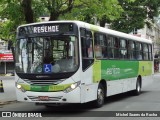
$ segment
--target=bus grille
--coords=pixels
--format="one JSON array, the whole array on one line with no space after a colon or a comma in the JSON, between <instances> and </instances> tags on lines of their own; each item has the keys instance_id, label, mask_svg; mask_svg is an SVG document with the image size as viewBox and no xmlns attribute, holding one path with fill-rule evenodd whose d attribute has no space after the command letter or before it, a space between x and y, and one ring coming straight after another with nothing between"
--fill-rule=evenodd
<instances>
[{"instance_id":1,"label":"bus grille","mask_svg":"<svg viewBox=\"0 0 160 120\"><path fill-rule=\"evenodd\" d=\"M43 100L46 101L59 101L62 97L63 96L60 96L56 97L49 97L48 100ZM33 101L43 101L38 98L39 97L33 96L28 96L29 99Z\"/></svg>"},{"instance_id":2,"label":"bus grille","mask_svg":"<svg viewBox=\"0 0 160 120\"><path fill-rule=\"evenodd\" d=\"M56 85L62 82L64 80L33 80L25 79L24 81L31 85Z\"/></svg>"}]
</instances>

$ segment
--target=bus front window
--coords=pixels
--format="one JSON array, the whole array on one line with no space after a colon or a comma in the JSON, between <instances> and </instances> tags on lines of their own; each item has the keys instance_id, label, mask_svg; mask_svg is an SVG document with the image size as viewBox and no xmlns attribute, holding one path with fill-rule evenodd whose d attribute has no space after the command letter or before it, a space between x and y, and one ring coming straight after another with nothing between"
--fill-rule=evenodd
<instances>
[{"instance_id":1,"label":"bus front window","mask_svg":"<svg viewBox=\"0 0 160 120\"><path fill-rule=\"evenodd\" d=\"M17 41L16 56L16 72L19 73L26 73L45 74L46 72L44 68L46 66L48 66L50 71L47 73L60 73L75 72L78 68L78 51L77 38L74 36L54 36L50 37L32 37L30 38L20 39Z\"/></svg>"}]
</instances>

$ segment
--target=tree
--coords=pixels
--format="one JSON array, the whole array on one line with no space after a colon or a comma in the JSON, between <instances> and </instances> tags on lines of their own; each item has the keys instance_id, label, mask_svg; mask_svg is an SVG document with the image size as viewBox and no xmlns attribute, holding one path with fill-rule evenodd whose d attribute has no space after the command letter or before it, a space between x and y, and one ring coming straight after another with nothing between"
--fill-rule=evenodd
<instances>
[{"instance_id":1,"label":"tree","mask_svg":"<svg viewBox=\"0 0 160 120\"><path fill-rule=\"evenodd\" d=\"M1 28L0 30L1 36L6 37L4 38L8 39L13 36L14 36L15 39L15 34L17 26L21 24L28 23L36 22L37 21L39 16L43 15L47 15L46 14L50 16L50 20L55 20L67 18L68 19L76 19L86 21L90 23L92 23L96 20L93 19L96 18L99 20L105 17L112 19L116 19L122 11L121 6L119 5L117 0L108 0L110 1L102 0L46 0L42 1L38 0L0 0L0 14L1 18L7 18L8 20ZM65 17L67 16L73 16L71 17Z\"/></svg>"},{"instance_id":2,"label":"tree","mask_svg":"<svg viewBox=\"0 0 160 120\"><path fill-rule=\"evenodd\" d=\"M101 24L101 20L106 19L106 18L110 20L114 20L118 18L122 12L123 10L119 4L120 3L116 0L80 0L76 0L76 2L74 2L74 7L72 11L71 12L71 13L61 16L62 18L69 19L73 19L85 21L89 23L91 23L95 24L96 21L100 21L100 26L103 26L104 28L104 24Z\"/></svg>"},{"instance_id":3,"label":"tree","mask_svg":"<svg viewBox=\"0 0 160 120\"><path fill-rule=\"evenodd\" d=\"M129 2L126 0L119 0L119 2L122 7L124 11L120 18L116 20L115 20L111 23L111 27L116 30L128 33L132 32L135 29L139 29L143 28L145 24L150 25L150 23L144 20L148 19L153 21L153 17L157 15L158 13L158 8L160 5L160 1L158 0L136 0L133 2Z\"/></svg>"},{"instance_id":4,"label":"tree","mask_svg":"<svg viewBox=\"0 0 160 120\"><path fill-rule=\"evenodd\" d=\"M11 1L13 0L8 1L10 0L6 1L8 0L0 0L0 16L2 20L7 18L7 21L1 23L0 32L0 36L2 40L2 38L8 40L8 39L12 39L14 35L15 38L15 34L16 30L15 30L17 26L15 25L20 24L21 24L21 22L23 18L23 16L21 16L20 2L19 4L18 0L16 4L15 1L16 0Z\"/></svg>"},{"instance_id":5,"label":"tree","mask_svg":"<svg viewBox=\"0 0 160 120\"><path fill-rule=\"evenodd\" d=\"M153 21L154 17L158 16L159 14L160 1L158 0L145 0L144 5L146 9L145 8L147 15L147 17Z\"/></svg>"},{"instance_id":6,"label":"tree","mask_svg":"<svg viewBox=\"0 0 160 120\"><path fill-rule=\"evenodd\" d=\"M46 0L48 1L47 5L48 3L48 7L47 7L50 14L50 22L52 20L53 21L58 19L60 15L70 12L71 12L72 8L73 8L74 2L73 0Z\"/></svg>"},{"instance_id":7,"label":"tree","mask_svg":"<svg viewBox=\"0 0 160 120\"><path fill-rule=\"evenodd\" d=\"M25 17L25 21L28 23L33 23L34 21L34 19L32 7L32 0L22 0L21 7L22 5L24 15Z\"/></svg>"}]
</instances>

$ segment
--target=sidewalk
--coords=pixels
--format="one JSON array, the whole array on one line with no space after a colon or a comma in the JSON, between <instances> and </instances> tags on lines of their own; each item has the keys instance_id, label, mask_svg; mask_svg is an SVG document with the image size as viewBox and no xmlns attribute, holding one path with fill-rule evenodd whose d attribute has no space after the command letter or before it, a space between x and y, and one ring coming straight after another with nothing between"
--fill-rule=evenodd
<instances>
[{"instance_id":1,"label":"sidewalk","mask_svg":"<svg viewBox=\"0 0 160 120\"><path fill-rule=\"evenodd\" d=\"M154 72L154 74L160 74L160 72Z\"/></svg>"},{"instance_id":2,"label":"sidewalk","mask_svg":"<svg viewBox=\"0 0 160 120\"><path fill-rule=\"evenodd\" d=\"M0 76L0 80L2 80L4 92L0 92L0 106L6 104L10 103L11 102L16 101L16 96L15 87L15 83L14 76Z\"/></svg>"}]
</instances>

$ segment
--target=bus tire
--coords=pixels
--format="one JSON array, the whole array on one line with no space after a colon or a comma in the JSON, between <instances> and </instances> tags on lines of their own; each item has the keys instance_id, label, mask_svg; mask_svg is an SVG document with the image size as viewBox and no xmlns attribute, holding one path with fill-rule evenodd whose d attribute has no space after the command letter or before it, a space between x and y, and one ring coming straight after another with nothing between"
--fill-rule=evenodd
<instances>
[{"instance_id":1,"label":"bus tire","mask_svg":"<svg viewBox=\"0 0 160 120\"><path fill-rule=\"evenodd\" d=\"M136 88L133 92L134 95L139 95L141 92L141 88L142 84L141 86L141 80L139 76L136 83Z\"/></svg>"},{"instance_id":2,"label":"bus tire","mask_svg":"<svg viewBox=\"0 0 160 120\"><path fill-rule=\"evenodd\" d=\"M102 84L99 84L97 91L97 98L94 102L94 107L99 108L103 106L105 99L105 92L104 88Z\"/></svg>"}]
</instances>

